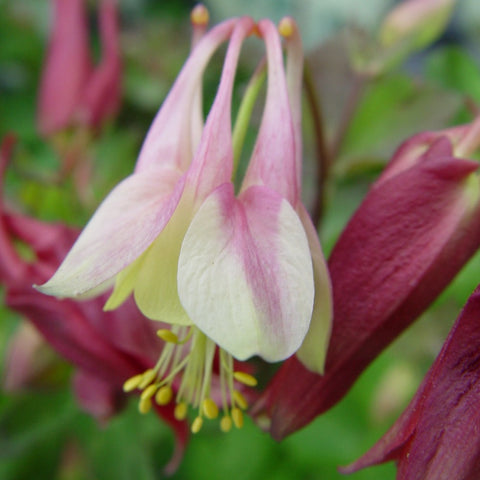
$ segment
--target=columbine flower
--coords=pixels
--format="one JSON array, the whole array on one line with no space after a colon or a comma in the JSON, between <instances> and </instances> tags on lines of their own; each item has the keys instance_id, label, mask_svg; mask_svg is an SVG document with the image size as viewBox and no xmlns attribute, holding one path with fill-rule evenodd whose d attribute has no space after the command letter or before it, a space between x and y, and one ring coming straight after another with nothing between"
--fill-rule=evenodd
<instances>
[{"instance_id":1,"label":"columbine flower","mask_svg":"<svg viewBox=\"0 0 480 480\"><path fill-rule=\"evenodd\" d=\"M102 48L102 58L99 64L93 69L89 51L88 26L85 11L85 0L54 0L54 19L52 32L40 88L37 122L40 132L44 135L50 135L75 124L86 125L92 128L98 128L104 120L114 115L118 108L120 100L120 88L121 64L119 52L119 37L115 0L101 0L99 14L99 24Z\"/></svg>"},{"instance_id":2,"label":"columbine flower","mask_svg":"<svg viewBox=\"0 0 480 480\"><path fill-rule=\"evenodd\" d=\"M362 468L395 459L398 467L396 480L410 480L414 479L431 480L447 479L452 480L474 480L479 478L480 468L480 424L478 412L480 401L480 330L478 321L480 316L480 287L476 288L453 327L441 351L410 404L394 425L374 447L358 460L348 467L341 469L345 473L350 473Z\"/></svg>"},{"instance_id":3,"label":"columbine flower","mask_svg":"<svg viewBox=\"0 0 480 480\"><path fill-rule=\"evenodd\" d=\"M141 151L134 174L114 189L100 207L52 279L40 288L43 292L60 296L82 295L115 281L115 288L106 305L107 309L117 308L132 292L138 307L147 317L172 324L171 330L161 329L157 334L169 343L154 367L131 378L124 386L125 390L142 389L140 410L148 410L154 397L158 404L167 404L177 388L175 414L180 420L186 417L188 403L199 410L191 428L195 432L201 428L203 415L212 419L218 415L218 403L223 407L222 430L228 431L233 423L238 427L243 423L241 409L248 405L239 384L254 386L257 380L243 371L235 371L233 358L244 360L256 354L269 361L283 360L297 351L305 338L310 339L300 351L309 368L321 371L330 323L329 283L316 233L300 201L300 179L301 153L300 130L301 45L293 20L288 20L289 58L300 54L300 59L289 59L287 88L279 36L272 23L266 20L259 23L256 30L266 43L269 79L265 110L255 149L238 197L234 196L231 120L231 100L235 71L242 42L256 27L249 17L225 21L214 28L199 41L153 123ZM198 94L203 70L216 48L230 38L218 92L203 129L191 119L198 118ZM220 400L214 401L212 370L219 371Z\"/></svg>"},{"instance_id":4,"label":"columbine flower","mask_svg":"<svg viewBox=\"0 0 480 480\"><path fill-rule=\"evenodd\" d=\"M271 422L271 434L279 439L305 425L340 400L371 361L427 308L480 246L480 191L477 173L478 163L457 157L472 153L478 143L479 119L471 125L443 132L420 134L400 147L382 175L375 183L339 238L328 262L333 288L334 321L324 376L319 377L306 370L296 359L290 359L282 367L254 409L259 420Z\"/></svg>"}]
</instances>

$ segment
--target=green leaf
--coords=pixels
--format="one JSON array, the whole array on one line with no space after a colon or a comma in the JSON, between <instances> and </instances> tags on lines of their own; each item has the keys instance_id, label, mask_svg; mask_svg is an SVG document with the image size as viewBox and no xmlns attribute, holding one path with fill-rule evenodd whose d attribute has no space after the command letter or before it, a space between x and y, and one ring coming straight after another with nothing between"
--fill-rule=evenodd
<instances>
[{"instance_id":1,"label":"green leaf","mask_svg":"<svg viewBox=\"0 0 480 480\"><path fill-rule=\"evenodd\" d=\"M478 103L480 103L480 69L477 62L463 48L450 46L437 50L430 55L426 64L426 77L439 86L459 92L470 97Z\"/></svg>"},{"instance_id":2,"label":"green leaf","mask_svg":"<svg viewBox=\"0 0 480 480\"><path fill-rule=\"evenodd\" d=\"M371 167L372 163L381 166L388 160L400 143L412 135L422 131L440 129L445 127L459 108L461 104L461 98L457 95L426 84L421 84L402 74L397 74L377 80L368 85L348 129L341 152L337 172L344 172L365 167Z\"/></svg>"}]
</instances>

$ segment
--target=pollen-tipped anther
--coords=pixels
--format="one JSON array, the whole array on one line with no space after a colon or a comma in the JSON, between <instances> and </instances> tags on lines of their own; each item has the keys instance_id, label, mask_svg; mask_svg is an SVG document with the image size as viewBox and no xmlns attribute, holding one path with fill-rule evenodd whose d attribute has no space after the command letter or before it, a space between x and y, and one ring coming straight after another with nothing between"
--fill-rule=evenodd
<instances>
[{"instance_id":1,"label":"pollen-tipped anther","mask_svg":"<svg viewBox=\"0 0 480 480\"><path fill-rule=\"evenodd\" d=\"M242 411L238 408L233 408L231 411L233 422L238 429L242 428L244 423L243 415Z\"/></svg>"},{"instance_id":2,"label":"pollen-tipped anther","mask_svg":"<svg viewBox=\"0 0 480 480\"><path fill-rule=\"evenodd\" d=\"M155 396L155 400L158 405L163 406L169 404L173 397L173 391L171 387L167 385L162 387L157 391L157 392Z\"/></svg>"},{"instance_id":3,"label":"pollen-tipped anther","mask_svg":"<svg viewBox=\"0 0 480 480\"><path fill-rule=\"evenodd\" d=\"M237 381L251 387L255 387L258 383L255 377L247 373L239 371L235 371L233 376Z\"/></svg>"},{"instance_id":4,"label":"pollen-tipped anther","mask_svg":"<svg viewBox=\"0 0 480 480\"><path fill-rule=\"evenodd\" d=\"M209 12L207 8L202 4L197 4L193 9L190 16L191 22L194 26L205 26L208 24L209 20Z\"/></svg>"},{"instance_id":5,"label":"pollen-tipped anther","mask_svg":"<svg viewBox=\"0 0 480 480\"><path fill-rule=\"evenodd\" d=\"M226 433L230 431L232 427L232 421L231 417L226 415L227 416L222 417L221 421L220 422L220 428L222 432Z\"/></svg>"},{"instance_id":6,"label":"pollen-tipped anther","mask_svg":"<svg viewBox=\"0 0 480 480\"><path fill-rule=\"evenodd\" d=\"M278 26L278 30L280 34L281 35L286 38L287 38L291 37L294 33L297 27L295 21L290 17L285 17L279 22Z\"/></svg>"},{"instance_id":7,"label":"pollen-tipped anther","mask_svg":"<svg viewBox=\"0 0 480 480\"><path fill-rule=\"evenodd\" d=\"M177 335L170 330L166 329L161 329L156 332L158 337L167 342L171 343L175 343L175 344L179 342L178 337Z\"/></svg>"},{"instance_id":8,"label":"pollen-tipped anther","mask_svg":"<svg viewBox=\"0 0 480 480\"><path fill-rule=\"evenodd\" d=\"M203 423L203 419L199 416L197 417L196 417L192 424L191 429L192 433L197 433L201 430Z\"/></svg>"}]
</instances>

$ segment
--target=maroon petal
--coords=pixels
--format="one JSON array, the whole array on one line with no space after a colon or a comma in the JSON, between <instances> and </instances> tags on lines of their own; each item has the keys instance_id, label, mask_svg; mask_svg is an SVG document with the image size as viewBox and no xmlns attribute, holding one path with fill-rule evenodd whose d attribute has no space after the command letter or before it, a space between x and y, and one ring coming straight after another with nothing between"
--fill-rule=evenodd
<instances>
[{"instance_id":1,"label":"maroon petal","mask_svg":"<svg viewBox=\"0 0 480 480\"><path fill-rule=\"evenodd\" d=\"M96 418L99 422L103 423L115 414L123 407L126 398L121 388L103 380L92 374L78 369L73 379L73 388L78 402L81 408Z\"/></svg>"},{"instance_id":2,"label":"maroon petal","mask_svg":"<svg viewBox=\"0 0 480 480\"><path fill-rule=\"evenodd\" d=\"M414 398L400 418L381 440L361 458L349 466L342 469L343 473L349 473L368 466L394 459L398 462L398 480L416 479L429 480L447 479L452 480L477 480L480 476L480 332L479 324L480 314L480 287L476 288L451 331L441 351Z\"/></svg>"},{"instance_id":3,"label":"maroon petal","mask_svg":"<svg viewBox=\"0 0 480 480\"><path fill-rule=\"evenodd\" d=\"M45 296L31 288L9 286L7 292L5 305L24 315L33 323L55 350L72 363L108 382L121 386L125 380L141 371L144 367L127 355L117 350L113 345L103 338L87 320L75 302L67 300L58 300L54 298Z\"/></svg>"}]
</instances>

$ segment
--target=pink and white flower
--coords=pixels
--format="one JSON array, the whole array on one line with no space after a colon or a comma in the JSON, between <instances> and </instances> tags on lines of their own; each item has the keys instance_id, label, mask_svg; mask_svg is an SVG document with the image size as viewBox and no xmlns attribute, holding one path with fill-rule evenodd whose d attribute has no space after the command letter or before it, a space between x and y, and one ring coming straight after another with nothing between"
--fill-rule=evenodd
<instances>
[{"instance_id":1,"label":"pink and white flower","mask_svg":"<svg viewBox=\"0 0 480 480\"><path fill-rule=\"evenodd\" d=\"M179 381L176 416L184 419L188 403L199 409L199 414L192 426L194 432L201 428L203 415L212 418L218 416L218 409L211 397L211 373L218 362L224 413L221 428L228 431L232 422L241 427L241 408L247 405L233 381L254 385L256 380L243 372L233 372L233 358L243 360L258 355L271 362L283 360L299 350L301 359L314 371L322 371L330 327L331 306L328 276L315 230L300 200L301 151L300 114L302 62L300 38L293 21L288 19L287 51L289 61L285 75L280 38L275 26L267 19L256 24L248 17L224 21L209 32L198 42L153 123L142 148L134 173L115 188L99 208L54 276L39 290L50 295L73 297L95 293L114 283L114 290L105 306L107 310L116 308L132 293L141 312L151 319L171 324L171 331L161 329L158 334L173 345L165 349L155 367L127 382L125 390L142 388L141 404L146 410L154 394L158 404L167 403L172 396L172 385ZM269 79L264 113L255 148L239 193L235 195L232 178L234 174L231 119L231 100L236 68L242 43L255 30L266 43ZM191 120L199 117L198 94L204 69L218 46L230 38L218 91L204 126Z\"/></svg>"}]
</instances>

